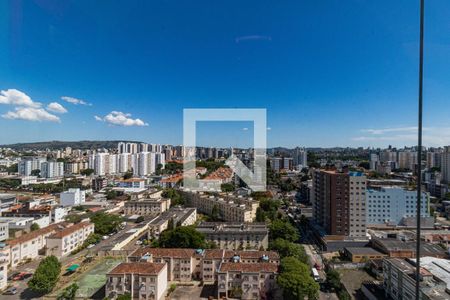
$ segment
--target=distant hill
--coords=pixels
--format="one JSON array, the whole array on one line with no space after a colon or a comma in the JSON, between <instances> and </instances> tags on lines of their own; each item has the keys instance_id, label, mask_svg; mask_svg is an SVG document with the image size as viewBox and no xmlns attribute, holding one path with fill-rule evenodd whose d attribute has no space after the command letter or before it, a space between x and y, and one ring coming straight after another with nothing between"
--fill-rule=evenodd
<instances>
[{"instance_id":1,"label":"distant hill","mask_svg":"<svg viewBox=\"0 0 450 300\"><path fill-rule=\"evenodd\" d=\"M51 141L28 143L20 143L5 145L0 145L0 147L7 148L11 148L17 150L42 150L49 149L54 150L59 149L63 149L67 147L70 147L74 149L85 149L112 148L116 148L119 142L134 142L139 143L139 141L125 141L121 140L105 141L89 141Z\"/></svg>"}]
</instances>

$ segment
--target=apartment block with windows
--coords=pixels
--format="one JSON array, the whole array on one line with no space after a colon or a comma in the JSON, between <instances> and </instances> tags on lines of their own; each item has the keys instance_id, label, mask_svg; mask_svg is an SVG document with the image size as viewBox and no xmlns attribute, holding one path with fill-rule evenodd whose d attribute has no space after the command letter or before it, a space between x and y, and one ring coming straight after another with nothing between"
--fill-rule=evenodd
<instances>
[{"instance_id":1,"label":"apartment block with windows","mask_svg":"<svg viewBox=\"0 0 450 300\"><path fill-rule=\"evenodd\" d=\"M186 201L188 207L196 207L199 212L211 215L216 210L220 219L229 222L252 222L256 217L256 211L259 206L259 202L252 199L251 197L245 198L241 196L235 196L226 194L222 194L218 197L206 195L202 192L197 192L183 191L182 194Z\"/></svg>"},{"instance_id":2,"label":"apartment block with windows","mask_svg":"<svg viewBox=\"0 0 450 300\"><path fill-rule=\"evenodd\" d=\"M73 251L80 247L84 242L90 234L94 233L94 229L95 225L87 221L73 225L55 233L47 238L46 243L47 255L54 255L59 258L69 255Z\"/></svg>"},{"instance_id":3,"label":"apartment block with windows","mask_svg":"<svg viewBox=\"0 0 450 300\"><path fill-rule=\"evenodd\" d=\"M220 265L218 272L218 298L226 297L233 298L237 298L249 300L266 299L272 299L274 298L272 294L276 291L276 276L278 273L278 266L275 264L261 262L257 263L225 262Z\"/></svg>"},{"instance_id":4,"label":"apartment block with windows","mask_svg":"<svg viewBox=\"0 0 450 300\"><path fill-rule=\"evenodd\" d=\"M161 198L157 199L153 199L133 200L125 202L124 211L126 215L138 215L143 216L154 215L158 215L166 211L170 208L171 200L168 198Z\"/></svg>"},{"instance_id":5,"label":"apartment block with windows","mask_svg":"<svg viewBox=\"0 0 450 300\"><path fill-rule=\"evenodd\" d=\"M380 187L367 189L366 195L367 217L367 222L368 226L382 224L399 225L404 218L412 217L416 217L417 193L415 190L408 190L401 187L389 186L384 186ZM421 198L421 213L422 217L429 217L429 195L427 192L423 192Z\"/></svg>"},{"instance_id":6,"label":"apartment block with windows","mask_svg":"<svg viewBox=\"0 0 450 300\"><path fill-rule=\"evenodd\" d=\"M107 281L105 287L105 294L108 299L115 299L120 295L130 294L131 299L156 300L160 300L165 299L165 292L167 288L167 264L163 263L134 262L132 263L122 263L117 266L107 274Z\"/></svg>"},{"instance_id":7,"label":"apartment block with windows","mask_svg":"<svg viewBox=\"0 0 450 300\"><path fill-rule=\"evenodd\" d=\"M203 233L208 241L213 242L217 245L218 248L230 250L238 250L251 249L258 250L262 249L264 250L268 248L268 229L265 223L244 223L222 222L202 222L197 227L197 231Z\"/></svg>"}]
</instances>

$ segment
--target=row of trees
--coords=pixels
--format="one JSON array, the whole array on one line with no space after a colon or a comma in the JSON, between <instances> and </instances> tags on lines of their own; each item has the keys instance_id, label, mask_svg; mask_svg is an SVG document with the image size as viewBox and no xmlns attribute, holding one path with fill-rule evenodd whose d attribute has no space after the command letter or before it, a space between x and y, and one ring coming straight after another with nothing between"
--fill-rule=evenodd
<instances>
[{"instance_id":1,"label":"row of trees","mask_svg":"<svg viewBox=\"0 0 450 300\"><path fill-rule=\"evenodd\" d=\"M278 286L283 290L283 298L288 300L317 299L318 297L319 286L311 276L306 253L302 245L296 243L300 237L299 230L278 210L282 202L270 199L263 196L260 199L260 205L257 211L257 221L264 222L269 222L269 233L270 249L278 252L281 258L280 274L277 278Z\"/></svg>"}]
</instances>

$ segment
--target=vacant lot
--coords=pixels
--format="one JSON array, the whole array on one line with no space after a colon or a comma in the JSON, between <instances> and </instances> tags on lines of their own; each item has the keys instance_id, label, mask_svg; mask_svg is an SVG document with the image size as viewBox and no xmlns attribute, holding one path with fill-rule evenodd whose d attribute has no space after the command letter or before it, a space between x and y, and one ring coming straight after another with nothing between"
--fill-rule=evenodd
<instances>
[{"instance_id":1,"label":"vacant lot","mask_svg":"<svg viewBox=\"0 0 450 300\"><path fill-rule=\"evenodd\" d=\"M367 280L376 280L366 272L363 270L356 270L358 269L352 270L347 269L345 270L338 270L341 275L341 280L344 285L352 298L353 299L366 299L361 296L362 295L360 291L359 290L361 287L362 282L366 281Z\"/></svg>"}]
</instances>

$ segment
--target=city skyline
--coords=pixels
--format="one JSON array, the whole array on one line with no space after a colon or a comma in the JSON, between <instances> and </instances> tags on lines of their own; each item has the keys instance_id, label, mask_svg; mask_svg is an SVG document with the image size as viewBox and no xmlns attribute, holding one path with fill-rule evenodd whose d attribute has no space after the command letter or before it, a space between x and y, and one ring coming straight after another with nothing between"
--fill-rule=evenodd
<instances>
[{"instance_id":1,"label":"city skyline","mask_svg":"<svg viewBox=\"0 0 450 300\"><path fill-rule=\"evenodd\" d=\"M416 128L418 8L408 1L377 3L357 0L348 2L265 4L255 2L216 4L205 2L194 4L133 2L125 7L119 3L111 3L107 9L95 3L44 2L0 3L0 13L6 16L0 24L4 35L0 42L0 49L5 55L0 56L0 126L10 129L0 134L1 144L55 140L135 140L176 145L182 143L182 116L184 108L267 108L268 147L320 147L415 146L417 139ZM450 93L447 75L448 63L448 34L450 30L446 20L450 7L445 1L433 1L427 9L425 44L424 146L442 146L450 144L450 126L446 101ZM208 124L199 128L203 145L251 147L252 124L238 123Z\"/></svg>"}]
</instances>

